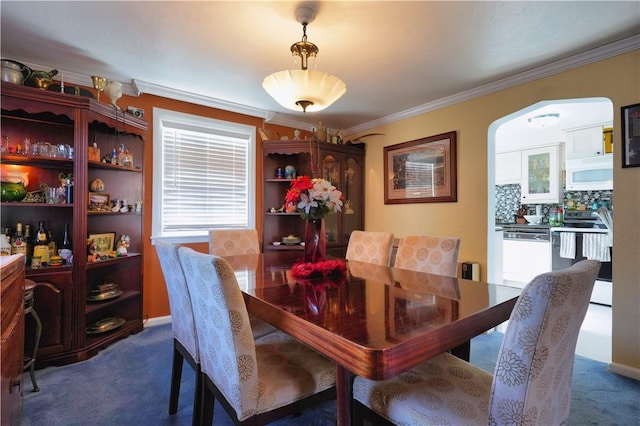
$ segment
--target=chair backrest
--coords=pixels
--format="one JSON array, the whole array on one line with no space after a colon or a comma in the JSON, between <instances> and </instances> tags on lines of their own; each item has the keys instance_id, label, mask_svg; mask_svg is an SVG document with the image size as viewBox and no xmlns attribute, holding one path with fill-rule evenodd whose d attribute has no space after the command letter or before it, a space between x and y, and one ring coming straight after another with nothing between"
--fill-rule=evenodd
<instances>
[{"instance_id":1,"label":"chair backrest","mask_svg":"<svg viewBox=\"0 0 640 426\"><path fill-rule=\"evenodd\" d=\"M247 418L256 411L258 396L258 371L255 344L245 303L233 271L229 264L223 258L198 252L186 247L181 247L178 252L190 293L195 320L198 325L197 332L200 354L201 369L218 388L236 412L239 419Z\"/></svg>"},{"instance_id":2,"label":"chair backrest","mask_svg":"<svg viewBox=\"0 0 640 426\"><path fill-rule=\"evenodd\" d=\"M195 326L189 291L187 287L186 281L178 255L178 245L170 244L159 241L155 241L155 246L167 288L172 324L172 331L173 335L191 355L195 362L199 364L199 356Z\"/></svg>"},{"instance_id":3,"label":"chair backrest","mask_svg":"<svg viewBox=\"0 0 640 426\"><path fill-rule=\"evenodd\" d=\"M350 235L346 255L346 260L353 260L375 264L389 266L390 262L391 249L391 245L393 238L393 234L388 232L378 232L353 230Z\"/></svg>"},{"instance_id":4,"label":"chair backrest","mask_svg":"<svg viewBox=\"0 0 640 426\"><path fill-rule=\"evenodd\" d=\"M458 271L458 261L460 246L460 238L425 236L404 236L400 240L393 266L398 268L430 273L451 277L457 277Z\"/></svg>"},{"instance_id":5,"label":"chair backrest","mask_svg":"<svg viewBox=\"0 0 640 426\"><path fill-rule=\"evenodd\" d=\"M255 254L260 253L260 246L257 231L254 229L211 229L209 232L209 254L223 257L227 256L247 254Z\"/></svg>"},{"instance_id":6,"label":"chair backrest","mask_svg":"<svg viewBox=\"0 0 640 426\"><path fill-rule=\"evenodd\" d=\"M594 283L600 267L600 262L592 260L583 260L564 270L545 273L537 276L525 287L512 312L502 343L494 373L489 410L489 424L517 423L522 424L558 425L567 423L571 398L571 383L577 337L588 307ZM516 423L513 418L520 419Z\"/></svg>"}]
</instances>

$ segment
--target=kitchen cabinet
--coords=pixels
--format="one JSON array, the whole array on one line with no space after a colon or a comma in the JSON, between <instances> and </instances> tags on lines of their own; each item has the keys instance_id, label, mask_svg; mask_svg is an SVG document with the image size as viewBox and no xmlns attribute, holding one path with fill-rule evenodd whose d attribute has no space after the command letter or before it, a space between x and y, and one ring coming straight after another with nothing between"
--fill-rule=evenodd
<instances>
[{"instance_id":1,"label":"kitchen cabinet","mask_svg":"<svg viewBox=\"0 0 640 426\"><path fill-rule=\"evenodd\" d=\"M562 187L562 144L553 145L523 150L521 153L522 176L521 187L521 204L527 204L556 203L561 203L563 194Z\"/></svg>"},{"instance_id":2,"label":"kitchen cabinet","mask_svg":"<svg viewBox=\"0 0 640 426\"><path fill-rule=\"evenodd\" d=\"M27 191L36 195L41 194L41 185L59 187L63 176L73 179L72 197L48 204L44 197L28 198L21 202L1 202L1 226L13 228L17 222L34 226L42 219L57 245L61 246L65 225L69 225L73 258L70 264L33 269L27 263L25 275L36 283L34 306L43 323L42 340L38 351L37 366L58 365L84 360L119 339L142 330L142 212L90 208L90 182L100 179L104 185L103 199L126 200L129 205L143 198L144 171L143 156L147 125L145 121L88 97L70 95L2 82L2 124L4 143L0 158L3 174L9 170L28 177ZM122 234L131 237L127 255L118 257L107 248L99 260L87 255L87 237L98 234L112 234L116 241ZM94 290L107 283L116 283L120 289L107 298L96 300ZM122 146L127 152L128 162L111 164L111 152ZM95 146L103 157L89 157L89 150ZM91 325L106 324L98 333Z\"/></svg>"},{"instance_id":3,"label":"kitchen cabinet","mask_svg":"<svg viewBox=\"0 0 640 426\"><path fill-rule=\"evenodd\" d=\"M286 170L293 168L296 176L306 175L312 178L323 178L332 183L344 196L342 213L330 214L325 217L325 225L327 241L327 255L344 256L350 235L353 230L362 230L364 217L364 148L359 146L341 145L312 141L293 141L265 140L263 144L263 205L265 209L263 220L263 251L280 250L303 250L303 246L281 244L277 246L272 242L281 242L284 236L295 235L303 239L305 221L301 219L298 213L287 213L282 210L285 195L293 179L291 175L286 175Z\"/></svg>"},{"instance_id":4,"label":"kitchen cabinet","mask_svg":"<svg viewBox=\"0 0 640 426\"><path fill-rule=\"evenodd\" d=\"M510 184L521 184L522 175L521 151L512 151L508 152L504 152L496 153L495 180L495 184L499 185Z\"/></svg>"},{"instance_id":5,"label":"kitchen cabinet","mask_svg":"<svg viewBox=\"0 0 640 426\"><path fill-rule=\"evenodd\" d=\"M577 129L573 129L566 131L566 142L565 155L567 160L599 156L612 152L611 141L612 123L608 123L604 125L591 126Z\"/></svg>"}]
</instances>

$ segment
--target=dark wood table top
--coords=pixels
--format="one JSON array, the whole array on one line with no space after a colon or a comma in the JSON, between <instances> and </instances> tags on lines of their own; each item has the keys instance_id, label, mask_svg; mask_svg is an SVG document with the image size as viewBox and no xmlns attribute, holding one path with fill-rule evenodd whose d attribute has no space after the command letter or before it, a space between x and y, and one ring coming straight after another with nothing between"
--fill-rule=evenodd
<instances>
[{"instance_id":1,"label":"dark wood table top","mask_svg":"<svg viewBox=\"0 0 640 426\"><path fill-rule=\"evenodd\" d=\"M351 261L347 263L347 275L340 279L319 279L307 281L295 279L291 273L291 267L301 257L302 253L281 251L255 255L233 256L226 258L233 267L245 297L249 311L318 351L352 373L375 380L390 378L434 356L467 343L472 338L494 327L508 319L517 298L514 294L498 301L496 289L502 286Z\"/></svg>"}]
</instances>

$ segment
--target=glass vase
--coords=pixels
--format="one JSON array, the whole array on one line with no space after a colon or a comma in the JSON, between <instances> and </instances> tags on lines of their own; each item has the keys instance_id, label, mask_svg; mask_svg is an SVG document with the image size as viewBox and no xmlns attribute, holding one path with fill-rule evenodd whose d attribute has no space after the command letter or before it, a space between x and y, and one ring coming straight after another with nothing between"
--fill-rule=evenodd
<instances>
[{"instance_id":1,"label":"glass vase","mask_svg":"<svg viewBox=\"0 0 640 426\"><path fill-rule=\"evenodd\" d=\"M324 219L307 219L305 233L304 261L310 263L320 262L326 260L326 236Z\"/></svg>"}]
</instances>

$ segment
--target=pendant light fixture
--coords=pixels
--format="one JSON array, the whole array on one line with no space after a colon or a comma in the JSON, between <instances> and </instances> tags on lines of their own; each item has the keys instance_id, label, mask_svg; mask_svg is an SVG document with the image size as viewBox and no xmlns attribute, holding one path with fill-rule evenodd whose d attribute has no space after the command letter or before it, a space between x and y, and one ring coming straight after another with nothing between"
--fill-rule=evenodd
<instances>
[{"instance_id":1,"label":"pendant light fixture","mask_svg":"<svg viewBox=\"0 0 640 426\"><path fill-rule=\"evenodd\" d=\"M310 6L300 6L296 11L296 18L303 28L303 35L302 40L293 44L290 49L294 59L294 65L299 61L300 69L285 70L271 74L264 79L262 84L265 91L275 99L279 104L288 109L296 111L310 112L323 110L332 104L346 92L346 85L341 79L328 73L316 71L310 68L310 63L315 66L315 59L319 50L316 45L308 41L306 33L307 25L315 19L315 12Z\"/></svg>"}]
</instances>

